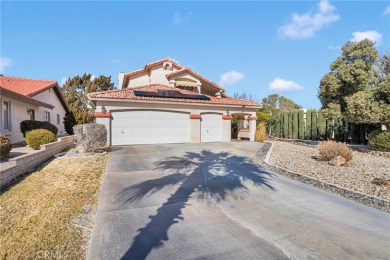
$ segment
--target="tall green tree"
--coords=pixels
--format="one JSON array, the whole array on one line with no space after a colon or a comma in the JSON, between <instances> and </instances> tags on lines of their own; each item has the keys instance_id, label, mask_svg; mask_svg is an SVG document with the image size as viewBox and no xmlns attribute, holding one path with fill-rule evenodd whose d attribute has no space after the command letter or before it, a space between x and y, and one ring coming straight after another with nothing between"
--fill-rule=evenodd
<instances>
[{"instance_id":1,"label":"tall green tree","mask_svg":"<svg viewBox=\"0 0 390 260\"><path fill-rule=\"evenodd\" d=\"M65 97L78 124L88 123L92 121L94 109L92 105L87 96L87 94L100 91L105 91L114 89L114 84L111 80L111 76L107 77L108 76L101 75L92 79L92 75L86 73L81 76L78 75L72 78L69 78L62 87L63 92Z\"/></svg>"},{"instance_id":2,"label":"tall green tree","mask_svg":"<svg viewBox=\"0 0 390 260\"><path fill-rule=\"evenodd\" d=\"M320 82L320 86L318 96L322 104L322 110L333 110L332 113L328 113L325 111L324 116L328 116L329 114L344 114L347 109L347 101L344 99L360 91L364 91L370 87L374 86L378 73L374 66L378 58L378 54L372 41L366 39L360 42L356 42L348 41L342 48L342 55L335 60L330 66L330 72L323 76Z\"/></svg>"}]
</instances>

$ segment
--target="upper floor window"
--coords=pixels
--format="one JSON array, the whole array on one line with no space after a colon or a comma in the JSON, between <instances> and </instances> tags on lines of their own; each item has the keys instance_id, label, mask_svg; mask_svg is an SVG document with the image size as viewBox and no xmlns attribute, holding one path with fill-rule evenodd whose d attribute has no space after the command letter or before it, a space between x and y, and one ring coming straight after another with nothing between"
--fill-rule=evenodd
<instances>
[{"instance_id":1,"label":"upper floor window","mask_svg":"<svg viewBox=\"0 0 390 260\"><path fill-rule=\"evenodd\" d=\"M46 111L44 113L44 121L49 122L50 122L50 112Z\"/></svg>"}]
</instances>

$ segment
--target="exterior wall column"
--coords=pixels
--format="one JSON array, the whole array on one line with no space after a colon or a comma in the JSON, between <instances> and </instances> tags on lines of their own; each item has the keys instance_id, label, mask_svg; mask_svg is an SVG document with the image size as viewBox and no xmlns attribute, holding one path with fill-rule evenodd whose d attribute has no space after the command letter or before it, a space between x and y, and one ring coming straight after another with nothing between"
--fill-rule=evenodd
<instances>
[{"instance_id":1,"label":"exterior wall column","mask_svg":"<svg viewBox=\"0 0 390 260\"><path fill-rule=\"evenodd\" d=\"M231 140L231 124L232 116L228 115L223 115L222 118L222 141L225 142L230 142Z\"/></svg>"},{"instance_id":2,"label":"exterior wall column","mask_svg":"<svg viewBox=\"0 0 390 260\"><path fill-rule=\"evenodd\" d=\"M239 133L240 129L244 128L244 120L245 120L244 116L238 116L237 121L237 130Z\"/></svg>"},{"instance_id":3,"label":"exterior wall column","mask_svg":"<svg viewBox=\"0 0 390 260\"><path fill-rule=\"evenodd\" d=\"M250 116L248 117L249 123L250 137L250 141L255 141L256 124L257 116Z\"/></svg>"},{"instance_id":4,"label":"exterior wall column","mask_svg":"<svg viewBox=\"0 0 390 260\"><path fill-rule=\"evenodd\" d=\"M200 143L201 141L201 115L199 114L190 114L190 139L191 143Z\"/></svg>"},{"instance_id":5,"label":"exterior wall column","mask_svg":"<svg viewBox=\"0 0 390 260\"><path fill-rule=\"evenodd\" d=\"M96 112L95 111L94 116L96 119L96 123L105 125L107 132L107 145L110 146L111 146L111 113L109 112Z\"/></svg>"}]
</instances>

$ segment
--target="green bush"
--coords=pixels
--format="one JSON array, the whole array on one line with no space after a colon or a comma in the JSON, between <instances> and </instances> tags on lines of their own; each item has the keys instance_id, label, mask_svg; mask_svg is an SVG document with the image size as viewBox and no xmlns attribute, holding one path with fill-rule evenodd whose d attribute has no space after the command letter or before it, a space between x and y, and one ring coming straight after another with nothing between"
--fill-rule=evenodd
<instances>
[{"instance_id":1,"label":"green bush","mask_svg":"<svg viewBox=\"0 0 390 260\"><path fill-rule=\"evenodd\" d=\"M298 130L299 126L298 121L299 117L298 115L298 111L294 111L293 114L293 139L298 139L298 132L299 132Z\"/></svg>"},{"instance_id":2,"label":"green bush","mask_svg":"<svg viewBox=\"0 0 390 260\"><path fill-rule=\"evenodd\" d=\"M289 112L288 115L288 138L291 139L293 138L293 112Z\"/></svg>"},{"instance_id":3,"label":"green bush","mask_svg":"<svg viewBox=\"0 0 390 260\"><path fill-rule=\"evenodd\" d=\"M299 139L304 139L305 125L304 115L304 111L303 110L299 110L299 117L298 121L299 127L299 131L298 136L299 134Z\"/></svg>"},{"instance_id":4,"label":"green bush","mask_svg":"<svg viewBox=\"0 0 390 260\"><path fill-rule=\"evenodd\" d=\"M309 108L306 113L306 130L305 139L312 140L312 112Z\"/></svg>"},{"instance_id":5,"label":"green bush","mask_svg":"<svg viewBox=\"0 0 390 260\"><path fill-rule=\"evenodd\" d=\"M44 129L48 130L54 134L55 135L57 135L58 129L57 127L50 123L45 121L39 121L29 120L25 120L20 123L20 129L24 137L26 137L27 132L37 129Z\"/></svg>"},{"instance_id":6,"label":"green bush","mask_svg":"<svg viewBox=\"0 0 390 260\"><path fill-rule=\"evenodd\" d=\"M283 135L283 138L288 138L288 118L289 112L283 112L283 128L282 128L283 133L282 137Z\"/></svg>"},{"instance_id":7,"label":"green bush","mask_svg":"<svg viewBox=\"0 0 390 260\"><path fill-rule=\"evenodd\" d=\"M44 129L38 129L27 132L26 137L25 139L27 144L32 148L36 150L40 149L40 145L51 143L57 141L56 137L53 133L48 130Z\"/></svg>"},{"instance_id":8,"label":"green bush","mask_svg":"<svg viewBox=\"0 0 390 260\"><path fill-rule=\"evenodd\" d=\"M0 158L4 158L4 157L8 156L12 148L11 142L10 141L5 135L1 134L0 135Z\"/></svg>"},{"instance_id":9,"label":"green bush","mask_svg":"<svg viewBox=\"0 0 390 260\"><path fill-rule=\"evenodd\" d=\"M73 135L74 134L73 129L74 126L77 125L77 122L75 118L73 113L71 112L69 113L67 113L63 119L64 119L64 126L65 130L69 135Z\"/></svg>"},{"instance_id":10,"label":"green bush","mask_svg":"<svg viewBox=\"0 0 390 260\"><path fill-rule=\"evenodd\" d=\"M368 144L371 148L384 151L390 151L390 131L374 131L369 135L368 140Z\"/></svg>"}]
</instances>

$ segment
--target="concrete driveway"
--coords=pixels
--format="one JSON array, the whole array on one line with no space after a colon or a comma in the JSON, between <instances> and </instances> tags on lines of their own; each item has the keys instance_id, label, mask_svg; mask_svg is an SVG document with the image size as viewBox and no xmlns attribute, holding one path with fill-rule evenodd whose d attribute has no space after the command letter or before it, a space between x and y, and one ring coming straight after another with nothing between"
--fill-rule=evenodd
<instances>
[{"instance_id":1,"label":"concrete driveway","mask_svg":"<svg viewBox=\"0 0 390 260\"><path fill-rule=\"evenodd\" d=\"M89 259L271 259L390 259L390 215L380 211L281 176L267 172L252 164L249 160L263 144L248 142L232 142L226 143L182 144L162 145L144 145L117 147L110 154L99 202L99 206L92 237Z\"/></svg>"}]
</instances>

